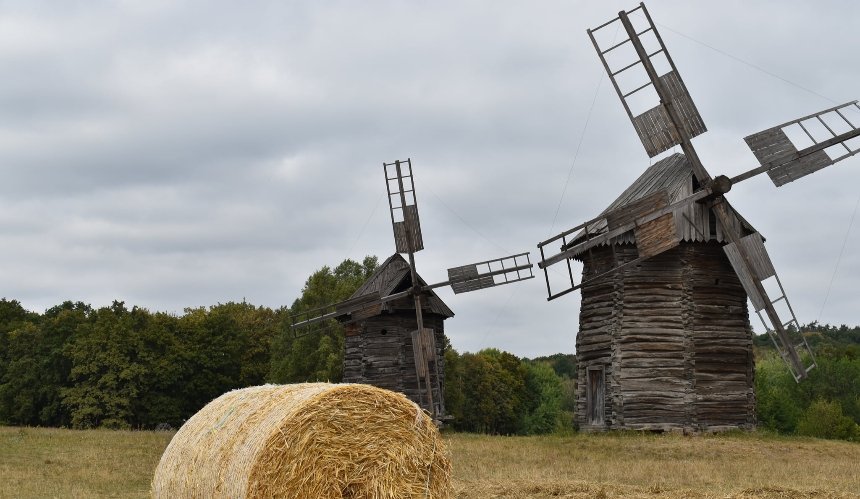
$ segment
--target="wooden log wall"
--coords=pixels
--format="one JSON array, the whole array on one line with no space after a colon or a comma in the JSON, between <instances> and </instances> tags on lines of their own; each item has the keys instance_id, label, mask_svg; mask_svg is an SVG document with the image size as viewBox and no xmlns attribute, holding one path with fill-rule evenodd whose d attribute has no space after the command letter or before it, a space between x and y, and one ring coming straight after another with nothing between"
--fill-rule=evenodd
<instances>
[{"instance_id":1,"label":"wooden log wall","mask_svg":"<svg viewBox=\"0 0 860 499\"><path fill-rule=\"evenodd\" d=\"M612 403L613 390L607 389L613 375L612 352L612 339L617 331L621 316L617 312L620 306L621 296L621 280L619 274L614 274L582 287L582 301L580 311L580 330L576 338L577 371L576 406L575 410L576 420L581 429L591 429L596 430L612 428L617 423L616 404ZM603 392L603 421L592 425L587 416L587 368L602 367L606 387ZM583 272L583 279L602 273L616 265L615 255L605 247L593 249Z\"/></svg>"},{"instance_id":2,"label":"wooden log wall","mask_svg":"<svg viewBox=\"0 0 860 499\"><path fill-rule=\"evenodd\" d=\"M705 243L683 243L678 247L583 287L577 348L578 372L576 422L586 432L613 429L668 430L680 429L693 431L732 428L753 428L755 423L754 368L752 356L752 337L744 292L718 242ZM598 248L585 256L585 276L599 273L610 267L636 258L638 252L632 244ZM593 377L596 366L602 366L605 378L603 421L594 422L589 416L587 383L590 369Z\"/></svg>"},{"instance_id":3,"label":"wooden log wall","mask_svg":"<svg viewBox=\"0 0 860 499\"><path fill-rule=\"evenodd\" d=\"M710 429L733 428L753 429L755 425L755 400L754 383L755 369L752 346L752 330L749 320L746 295L741 284L718 244L698 245L696 253L697 259L691 270L692 297L695 304L694 329L695 364L696 422L702 427Z\"/></svg>"},{"instance_id":4,"label":"wooden log wall","mask_svg":"<svg viewBox=\"0 0 860 499\"><path fill-rule=\"evenodd\" d=\"M426 396L423 390L419 391L412 344L411 332L417 328L414 310L396 310L377 315L347 329L345 343L343 381L349 383L364 383L402 393L425 409L430 410L426 402ZM424 314L424 325L434 330L436 342L436 361L438 365L440 393L436 388L435 370L431 363L431 381L434 401L442 401L444 396L444 356L443 347L445 343L443 317L438 314Z\"/></svg>"}]
</instances>

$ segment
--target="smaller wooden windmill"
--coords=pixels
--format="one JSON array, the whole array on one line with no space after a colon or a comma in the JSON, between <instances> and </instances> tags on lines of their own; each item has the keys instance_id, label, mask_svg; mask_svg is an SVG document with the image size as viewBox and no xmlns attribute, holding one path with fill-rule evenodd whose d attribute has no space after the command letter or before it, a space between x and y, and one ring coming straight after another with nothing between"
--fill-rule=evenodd
<instances>
[{"instance_id":1,"label":"smaller wooden windmill","mask_svg":"<svg viewBox=\"0 0 860 499\"><path fill-rule=\"evenodd\" d=\"M456 294L473 291L533 278L532 265L527 252L448 269L448 280L428 285L417 273L414 254L424 248L417 206L411 159L383 164L396 251L348 300L309 311L292 318L292 327L297 333L314 324L333 319L346 326L344 381L366 383L403 392L439 420L445 415L443 391L444 366L442 354L443 320L454 315L432 290L449 285ZM401 256L403 252L408 255L408 262Z\"/></svg>"},{"instance_id":2,"label":"smaller wooden windmill","mask_svg":"<svg viewBox=\"0 0 860 499\"><path fill-rule=\"evenodd\" d=\"M680 145L684 154L671 156L653 165L599 216L539 243L549 301L581 288L582 300L577 348L579 378L577 420L584 429L632 428L636 429L750 427L755 425L754 369L745 293L797 382L806 377L816 363L765 248L762 236L724 200L732 185L765 172L778 187L858 153L859 119L851 120L848 113L860 111L855 100L745 137L760 165L732 178L708 174L690 140L707 129L644 4L639 6L587 32L649 158ZM564 261L567 265L564 289L553 290L548 269ZM626 35L618 42L598 43L597 34L612 24ZM576 283L570 261L583 261L583 279ZM623 50L630 52L627 60L615 56ZM546 255L546 248L559 247L557 253ZM630 16L637 13L638 27ZM641 111L633 107L645 103Z\"/></svg>"}]
</instances>

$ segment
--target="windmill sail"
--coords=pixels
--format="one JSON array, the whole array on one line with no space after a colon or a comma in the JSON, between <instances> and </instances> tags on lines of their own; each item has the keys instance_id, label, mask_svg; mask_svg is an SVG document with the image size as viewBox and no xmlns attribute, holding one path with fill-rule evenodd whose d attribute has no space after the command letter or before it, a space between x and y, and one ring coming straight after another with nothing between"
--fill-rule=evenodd
<instances>
[{"instance_id":1,"label":"windmill sail","mask_svg":"<svg viewBox=\"0 0 860 499\"><path fill-rule=\"evenodd\" d=\"M829 109L782 124L746 137L746 142L762 166L732 180L741 181L765 170L774 184L778 187L808 175L860 152L860 141L851 141L860 135L860 119L856 118L853 123L847 113L860 114L860 108L856 100ZM797 147L801 141L805 143L806 147ZM794 135L794 141L788 134Z\"/></svg>"},{"instance_id":2,"label":"windmill sail","mask_svg":"<svg viewBox=\"0 0 860 499\"><path fill-rule=\"evenodd\" d=\"M388 194L388 199L394 235L396 249L397 253L412 253L424 249L417 206L411 160L402 161L398 160L393 163L383 163Z\"/></svg>"},{"instance_id":3,"label":"windmill sail","mask_svg":"<svg viewBox=\"0 0 860 499\"><path fill-rule=\"evenodd\" d=\"M528 252L471 264L448 269L449 282L455 294L463 293L511 283L533 278L532 266Z\"/></svg>"},{"instance_id":4,"label":"windmill sail","mask_svg":"<svg viewBox=\"0 0 860 499\"><path fill-rule=\"evenodd\" d=\"M707 129L644 4L626 12L621 11L617 17L587 32L611 81L649 157L653 157L682 143L685 134L688 139L704 133ZM623 26L626 36L623 40L604 49L597 40L596 33L618 22ZM633 46L636 56L634 61L618 67L608 59L612 54ZM646 92L651 94L651 107L640 113L633 110L633 100L645 98L647 103ZM644 30L639 31L630 23L629 15L641 13L648 23ZM642 43L642 38L648 38L655 50L649 53ZM642 70L647 74L647 81L636 87L642 80ZM669 68L661 75L657 67ZM637 71L640 79L631 79ZM625 85L627 80L634 81L632 85ZM678 126L684 128L680 132Z\"/></svg>"},{"instance_id":5,"label":"windmill sail","mask_svg":"<svg viewBox=\"0 0 860 499\"><path fill-rule=\"evenodd\" d=\"M756 232L724 246L723 249L755 309L762 323L780 355L789 367L796 381L805 378L808 372L816 366L814 355L804 337L800 332L800 326L789 303L779 278L765 248L761 235ZM769 291L763 284L772 279L776 286ZM782 305L778 310L777 305Z\"/></svg>"}]
</instances>

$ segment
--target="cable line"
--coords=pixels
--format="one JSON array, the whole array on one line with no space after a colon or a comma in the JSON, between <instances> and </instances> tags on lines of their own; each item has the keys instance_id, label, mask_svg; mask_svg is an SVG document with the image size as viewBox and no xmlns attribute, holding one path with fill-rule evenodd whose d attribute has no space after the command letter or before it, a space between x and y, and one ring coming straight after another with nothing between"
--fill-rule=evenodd
<instances>
[{"instance_id":1,"label":"cable line","mask_svg":"<svg viewBox=\"0 0 860 499\"><path fill-rule=\"evenodd\" d=\"M856 214L860 205L860 197L859 195L850 219L849 224L834 268L823 302L816 321L820 323L821 318L829 297L840 264L845 251L850 234L855 220Z\"/></svg>"},{"instance_id":2,"label":"cable line","mask_svg":"<svg viewBox=\"0 0 860 499\"><path fill-rule=\"evenodd\" d=\"M735 61L750 67L770 76L790 85L814 95L835 104L838 102L813 90L796 83L753 63L731 54L706 43L696 39L675 29L660 23L655 23L661 27L682 37L699 44Z\"/></svg>"}]
</instances>

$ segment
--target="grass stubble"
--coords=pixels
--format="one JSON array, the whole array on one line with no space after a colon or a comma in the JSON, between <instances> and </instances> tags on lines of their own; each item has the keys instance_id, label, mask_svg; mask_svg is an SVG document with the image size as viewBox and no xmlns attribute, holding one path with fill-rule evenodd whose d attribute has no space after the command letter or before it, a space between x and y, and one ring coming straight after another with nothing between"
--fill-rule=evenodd
<instances>
[{"instance_id":1,"label":"grass stubble","mask_svg":"<svg viewBox=\"0 0 860 499\"><path fill-rule=\"evenodd\" d=\"M860 498L860 444L754 433L687 436L672 434L644 434L638 433L528 437L500 437L448 433L444 435L453 460L453 480L458 499L511 498L736 498L741 499ZM0 427L0 498L31 498L148 497L154 469L173 432L83 431L56 429Z\"/></svg>"},{"instance_id":2,"label":"grass stubble","mask_svg":"<svg viewBox=\"0 0 860 499\"><path fill-rule=\"evenodd\" d=\"M860 498L860 444L803 438L779 437L763 433L739 433L685 436L677 434L610 433L538 437L488 437L462 434L449 436L447 440L453 455L455 489L461 498L558 498L624 497L641 498Z\"/></svg>"}]
</instances>

